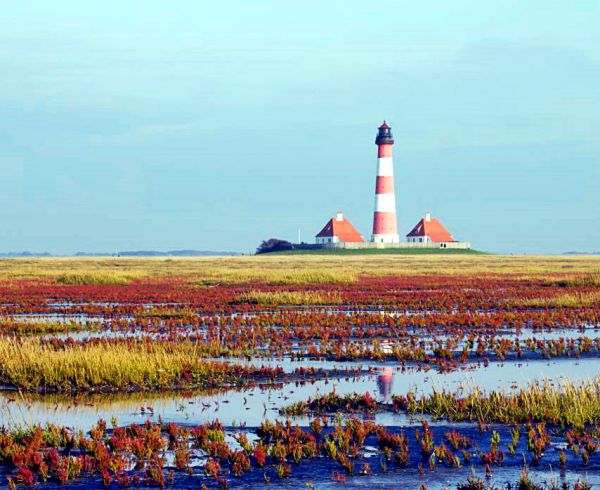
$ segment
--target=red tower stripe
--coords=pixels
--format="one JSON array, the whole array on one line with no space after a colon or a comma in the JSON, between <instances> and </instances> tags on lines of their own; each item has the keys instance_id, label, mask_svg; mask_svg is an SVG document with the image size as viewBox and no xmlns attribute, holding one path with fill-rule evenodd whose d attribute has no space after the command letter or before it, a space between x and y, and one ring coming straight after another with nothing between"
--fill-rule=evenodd
<instances>
[{"instance_id":1,"label":"red tower stripe","mask_svg":"<svg viewBox=\"0 0 600 490\"><path fill-rule=\"evenodd\" d=\"M374 214L373 230L373 234L397 234L396 216L396 212L384 212L376 211Z\"/></svg>"},{"instance_id":2,"label":"red tower stripe","mask_svg":"<svg viewBox=\"0 0 600 490\"><path fill-rule=\"evenodd\" d=\"M378 145L378 158L392 157L392 144L380 144L382 145Z\"/></svg>"},{"instance_id":3,"label":"red tower stripe","mask_svg":"<svg viewBox=\"0 0 600 490\"><path fill-rule=\"evenodd\" d=\"M381 194L394 193L394 178L391 176L377 176L376 185L376 194Z\"/></svg>"}]
</instances>

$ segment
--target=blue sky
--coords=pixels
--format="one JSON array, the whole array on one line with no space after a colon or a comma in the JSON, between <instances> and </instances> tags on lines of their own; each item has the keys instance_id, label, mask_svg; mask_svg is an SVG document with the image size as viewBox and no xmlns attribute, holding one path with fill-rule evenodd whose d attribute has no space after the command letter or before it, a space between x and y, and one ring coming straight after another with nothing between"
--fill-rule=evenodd
<instances>
[{"instance_id":1,"label":"blue sky","mask_svg":"<svg viewBox=\"0 0 600 490\"><path fill-rule=\"evenodd\" d=\"M32 250L58 253L175 248L250 251L265 237L296 238L299 227L305 240L310 242L328 218L341 208L365 236L370 235L376 162L375 132L384 117L392 125L396 142L394 149L399 228L406 234L426 210L441 218L456 238L470 240L477 248L496 252L557 253L569 250L600 250L600 2L596 1L341 1L270 2L118 1L89 2L51 0L6 3L0 19L0 251Z\"/></svg>"}]
</instances>

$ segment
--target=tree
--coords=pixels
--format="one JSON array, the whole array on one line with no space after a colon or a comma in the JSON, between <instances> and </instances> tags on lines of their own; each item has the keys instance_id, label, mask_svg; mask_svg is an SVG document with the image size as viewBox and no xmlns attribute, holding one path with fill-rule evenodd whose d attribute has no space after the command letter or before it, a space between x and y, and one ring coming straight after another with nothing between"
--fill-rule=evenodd
<instances>
[{"instance_id":1,"label":"tree","mask_svg":"<svg viewBox=\"0 0 600 490\"><path fill-rule=\"evenodd\" d=\"M293 246L291 242L284 240L275 238L271 238L267 240L264 240L256 250L256 254L260 254L281 251L292 250Z\"/></svg>"}]
</instances>

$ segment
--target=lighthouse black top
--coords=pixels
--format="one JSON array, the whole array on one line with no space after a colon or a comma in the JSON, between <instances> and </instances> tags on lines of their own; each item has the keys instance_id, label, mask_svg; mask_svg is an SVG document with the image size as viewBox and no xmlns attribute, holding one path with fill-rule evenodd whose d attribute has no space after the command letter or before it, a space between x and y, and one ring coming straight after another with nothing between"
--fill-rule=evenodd
<instances>
[{"instance_id":1,"label":"lighthouse black top","mask_svg":"<svg viewBox=\"0 0 600 490\"><path fill-rule=\"evenodd\" d=\"M384 120L382 125L378 129L378 134L375 142L377 145L388 144L394 144L393 136L391 132L391 126L390 128Z\"/></svg>"}]
</instances>

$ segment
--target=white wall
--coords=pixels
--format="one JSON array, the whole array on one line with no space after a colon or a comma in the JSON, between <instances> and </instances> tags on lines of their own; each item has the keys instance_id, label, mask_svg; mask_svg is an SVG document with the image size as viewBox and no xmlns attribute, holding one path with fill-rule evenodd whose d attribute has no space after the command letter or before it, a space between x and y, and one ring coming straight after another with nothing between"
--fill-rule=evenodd
<instances>
[{"instance_id":1,"label":"white wall","mask_svg":"<svg viewBox=\"0 0 600 490\"><path fill-rule=\"evenodd\" d=\"M350 243L324 244L328 248L360 249L377 248L437 248L460 249L467 249L471 248L471 244L468 242L452 242L436 243L429 241L431 242L401 242L392 244L390 243L366 242L362 243Z\"/></svg>"},{"instance_id":2,"label":"white wall","mask_svg":"<svg viewBox=\"0 0 600 490\"><path fill-rule=\"evenodd\" d=\"M330 243L336 244L340 243L339 237L335 236L333 237L316 237L316 244L332 244Z\"/></svg>"}]
</instances>

